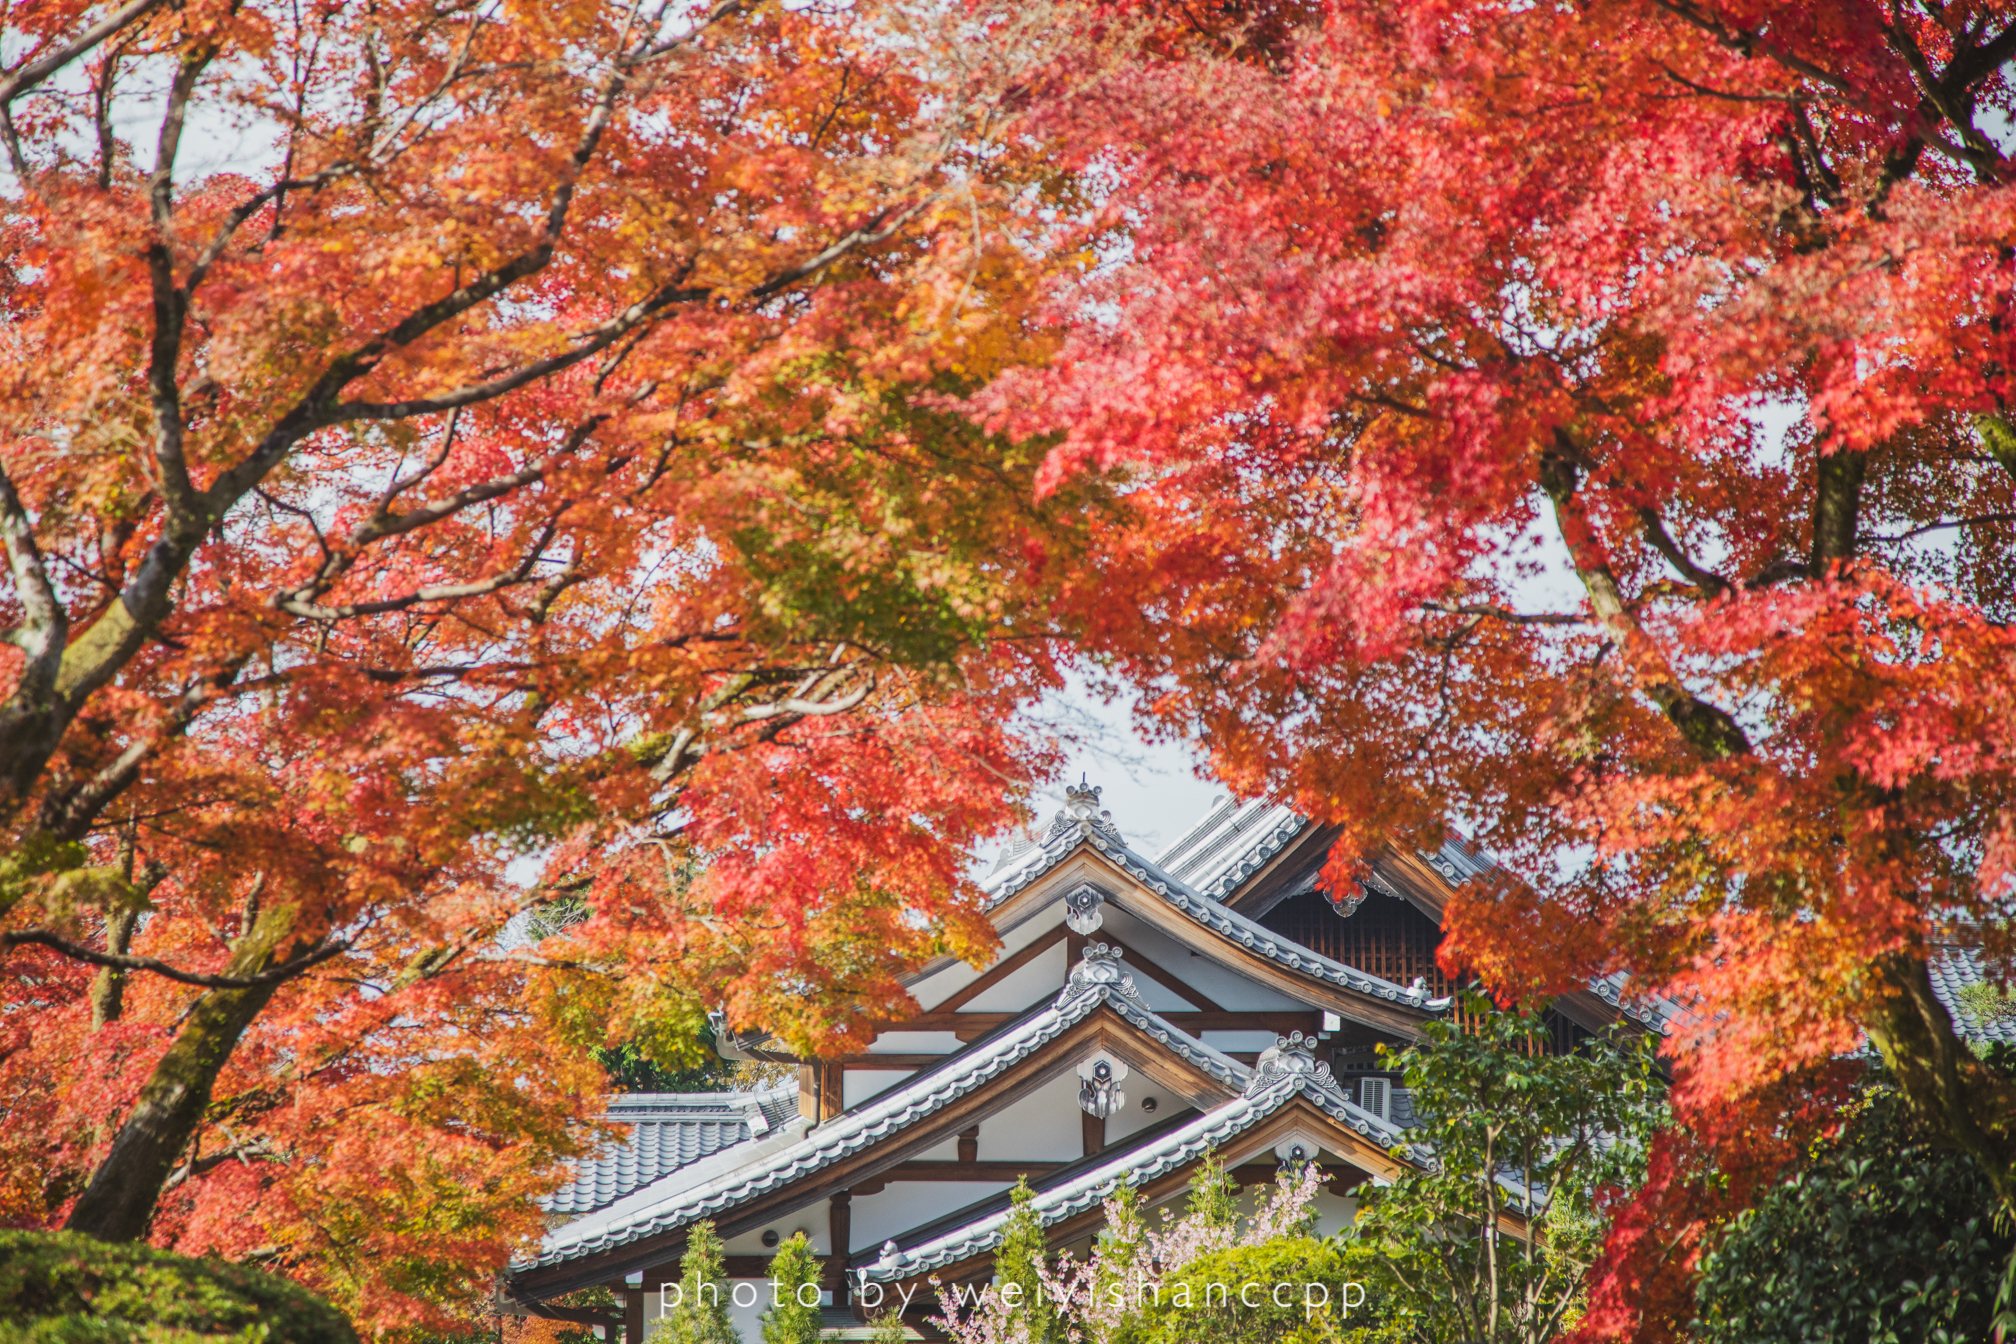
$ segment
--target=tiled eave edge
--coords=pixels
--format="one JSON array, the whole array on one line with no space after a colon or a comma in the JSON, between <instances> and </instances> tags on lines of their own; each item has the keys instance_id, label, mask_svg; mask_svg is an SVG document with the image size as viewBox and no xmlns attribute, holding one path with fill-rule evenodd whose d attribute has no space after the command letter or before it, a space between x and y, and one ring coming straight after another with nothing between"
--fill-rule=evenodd
<instances>
[{"instance_id":1,"label":"tiled eave edge","mask_svg":"<svg viewBox=\"0 0 2016 1344\"><path fill-rule=\"evenodd\" d=\"M1306 1097L1342 1124L1393 1154L1397 1160L1411 1161L1408 1142L1400 1129L1348 1101L1331 1089L1303 1079L1287 1077L1248 1096L1237 1097L1160 1140L1127 1153L1067 1183L1036 1195L1029 1207L1046 1227L1102 1204L1131 1175L1139 1184L1178 1169L1270 1116L1298 1096ZM1010 1212L1005 1209L915 1248L899 1250L855 1271L865 1280L888 1282L925 1274L998 1247Z\"/></svg>"},{"instance_id":2,"label":"tiled eave edge","mask_svg":"<svg viewBox=\"0 0 2016 1344\"><path fill-rule=\"evenodd\" d=\"M1364 995L1436 1013L1448 1010L1450 998L1429 998L1424 991L1403 987L1325 957L1273 933L1200 892L1104 834L1090 823L1081 823L1058 840L1039 847L1044 859L1015 871L993 895L989 906L999 905L1058 866L1082 844L1089 844L1109 863L1127 873L1194 922L1292 970ZM1276 850L1306 824L1298 820L1275 844ZM1278 826L1269 838L1285 830Z\"/></svg>"},{"instance_id":3,"label":"tiled eave edge","mask_svg":"<svg viewBox=\"0 0 2016 1344\"><path fill-rule=\"evenodd\" d=\"M780 1187L841 1160L931 1114L1001 1074L1104 1004L1174 1055L1237 1091L1249 1084L1253 1071L1140 1006L1121 984L1095 983L1060 996L1057 1002L923 1075L816 1129L799 1142L743 1169L665 1196L611 1221L572 1233L566 1224L547 1235L537 1256L514 1267L528 1269L565 1262L679 1228ZM636 1198L651 1188L647 1184L624 1198ZM606 1208L579 1221L594 1223Z\"/></svg>"},{"instance_id":4,"label":"tiled eave edge","mask_svg":"<svg viewBox=\"0 0 2016 1344\"><path fill-rule=\"evenodd\" d=\"M1123 847L1111 845L1095 834L1087 839L1106 858L1198 924L1292 970L1366 995L1437 1013L1449 1007L1450 999L1429 999L1424 990L1406 988L1322 956L1272 932L1210 897L1204 896Z\"/></svg>"}]
</instances>

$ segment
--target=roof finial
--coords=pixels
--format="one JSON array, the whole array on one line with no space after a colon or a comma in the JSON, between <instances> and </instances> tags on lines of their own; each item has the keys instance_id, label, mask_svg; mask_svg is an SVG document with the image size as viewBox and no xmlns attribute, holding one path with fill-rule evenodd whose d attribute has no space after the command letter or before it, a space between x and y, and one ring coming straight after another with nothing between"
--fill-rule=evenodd
<instances>
[{"instance_id":1,"label":"roof finial","mask_svg":"<svg viewBox=\"0 0 2016 1344\"><path fill-rule=\"evenodd\" d=\"M1081 785L1066 787L1066 811L1077 820L1086 821L1096 816L1099 811L1101 788L1084 782L1085 776L1081 775Z\"/></svg>"}]
</instances>

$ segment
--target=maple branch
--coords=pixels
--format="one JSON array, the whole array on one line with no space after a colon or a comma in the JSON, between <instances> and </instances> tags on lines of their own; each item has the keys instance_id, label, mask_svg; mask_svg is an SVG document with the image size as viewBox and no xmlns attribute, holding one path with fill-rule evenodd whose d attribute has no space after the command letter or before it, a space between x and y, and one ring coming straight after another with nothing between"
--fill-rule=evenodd
<instances>
[{"instance_id":1,"label":"maple branch","mask_svg":"<svg viewBox=\"0 0 2016 1344\"><path fill-rule=\"evenodd\" d=\"M1615 640L1637 684L1697 751L1713 760L1750 752L1747 738L1729 713L1689 692L1639 622L1624 597L1601 542L1584 511L1577 490L1580 478L1573 459L1580 456L1563 431L1557 431L1558 444L1541 455L1539 481L1554 505L1558 528L1598 621Z\"/></svg>"},{"instance_id":2,"label":"maple branch","mask_svg":"<svg viewBox=\"0 0 2016 1344\"><path fill-rule=\"evenodd\" d=\"M21 95L37 87L54 73L159 7L163 0L130 0L129 4L106 17L67 46L23 66L0 81L0 106L10 104Z\"/></svg>"},{"instance_id":3,"label":"maple branch","mask_svg":"<svg viewBox=\"0 0 2016 1344\"><path fill-rule=\"evenodd\" d=\"M446 601L486 595L526 582L558 531L557 518L548 522L539 537L514 569L484 580L422 588L394 598L336 606L324 606L293 596L280 598L273 604L280 610L307 619L331 621L402 610L427 602Z\"/></svg>"},{"instance_id":4,"label":"maple branch","mask_svg":"<svg viewBox=\"0 0 2016 1344\"><path fill-rule=\"evenodd\" d=\"M1637 511L1648 540L1673 567L1706 595L1711 597L1729 591L1730 585L1717 574L1698 565L1671 536L1658 512L1649 505L1640 505Z\"/></svg>"},{"instance_id":5,"label":"maple branch","mask_svg":"<svg viewBox=\"0 0 2016 1344\"><path fill-rule=\"evenodd\" d=\"M81 839L103 811L137 780L142 765L166 742L184 734L204 707L212 703L228 689L252 654L248 651L233 658L215 672L194 680L179 698L158 730L133 741L113 760L86 781L65 792L52 793L44 803L39 825L61 840Z\"/></svg>"},{"instance_id":6,"label":"maple branch","mask_svg":"<svg viewBox=\"0 0 2016 1344\"><path fill-rule=\"evenodd\" d=\"M126 972L145 971L179 983L210 989L249 989L276 985L351 949L349 941L333 942L252 975L221 975L186 971L158 959L94 950L43 928L0 932L0 947L35 945L47 947L75 961Z\"/></svg>"},{"instance_id":7,"label":"maple branch","mask_svg":"<svg viewBox=\"0 0 2016 1344\"><path fill-rule=\"evenodd\" d=\"M68 631L68 615L51 581L30 520L9 475L0 464L0 544L4 544L16 593L24 614L24 624L0 633L0 639L22 650L27 659L17 696L25 689L29 699L40 700L53 689Z\"/></svg>"},{"instance_id":8,"label":"maple branch","mask_svg":"<svg viewBox=\"0 0 2016 1344\"><path fill-rule=\"evenodd\" d=\"M1584 625L1589 623L1586 617L1572 614L1548 613L1522 613L1491 604L1459 604L1453 605L1430 601L1422 603L1425 609L1445 614L1483 617L1513 624L1557 626Z\"/></svg>"},{"instance_id":9,"label":"maple branch","mask_svg":"<svg viewBox=\"0 0 2016 1344\"><path fill-rule=\"evenodd\" d=\"M1983 524L2016 522L2016 513L2004 512L1965 517L1928 524L1897 534L1872 536L1864 539L1873 543L1893 543L1905 541L1930 532Z\"/></svg>"},{"instance_id":10,"label":"maple branch","mask_svg":"<svg viewBox=\"0 0 2016 1344\"><path fill-rule=\"evenodd\" d=\"M1787 69L1823 84L1859 107L1863 106L1849 83L1841 77L1779 46L1758 30L1735 27L1707 13L1691 0L1650 0L1653 5L1670 13L1707 33L1720 44L1747 58L1762 55Z\"/></svg>"}]
</instances>

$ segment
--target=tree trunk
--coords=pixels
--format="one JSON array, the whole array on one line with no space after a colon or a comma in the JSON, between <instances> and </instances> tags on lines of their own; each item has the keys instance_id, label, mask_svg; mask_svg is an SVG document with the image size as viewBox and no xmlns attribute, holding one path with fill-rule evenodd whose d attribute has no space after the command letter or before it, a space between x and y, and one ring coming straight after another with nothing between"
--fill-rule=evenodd
<instances>
[{"instance_id":1,"label":"tree trunk","mask_svg":"<svg viewBox=\"0 0 2016 1344\"><path fill-rule=\"evenodd\" d=\"M111 1149L68 1218L64 1228L111 1242L134 1241L145 1236L163 1187L197 1129L210 1102L216 1080L243 1035L280 986L278 981L252 987L207 990L192 1009L172 1046L157 1065L114 1138ZM272 962L272 951L292 926L291 908L264 912L235 946L227 974L239 977L254 975Z\"/></svg>"},{"instance_id":2,"label":"tree trunk","mask_svg":"<svg viewBox=\"0 0 2016 1344\"><path fill-rule=\"evenodd\" d=\"M91 986L92 1030L96 1032L122 1015L126 971L109 967L101 967ZM129 950L132 935L138 922L140 911L136 908L114 910L106 919L106 951L123 955Z\"/></svg>"},{"instance_id":3,"label":"tree trunk","mask_svg":"<svg viewBox=\"0 0 2016 1344\"><path fill-rule=\"evenodd\" d=\"M1955 1030L1950 1015L1934 994L1926 960L1900 953L1877 965L1883 994L1862 1025L1892 1071L1912 1109L1979 1163L2008 1214L2016 1218L2016 1081L1997 1073L1974 1055Z\"/></svg>"}]
</instances>

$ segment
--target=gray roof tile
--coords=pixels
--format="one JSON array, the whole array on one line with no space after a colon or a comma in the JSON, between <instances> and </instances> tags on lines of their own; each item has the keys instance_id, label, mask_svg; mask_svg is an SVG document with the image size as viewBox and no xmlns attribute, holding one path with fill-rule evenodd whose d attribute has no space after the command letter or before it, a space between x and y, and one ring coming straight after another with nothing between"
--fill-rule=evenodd
<instances>
[{"instance_id":1,"label":"gray roof tile","mask_svg":"<svg viewBox=\"0 0 2016 1344\"><path fill-rule=\"evenodd\" d=\"M605 1121L629 1131L603 1148L595 1157L575 1164L573 1180L541 1201L548 1214L576 1217L602 1207L671 1172L784 1123L796 1110L795 1087L764 1092L744 1093L642 1093L618 1095L610 1100Z\"/></svg>"}]
</instances>

